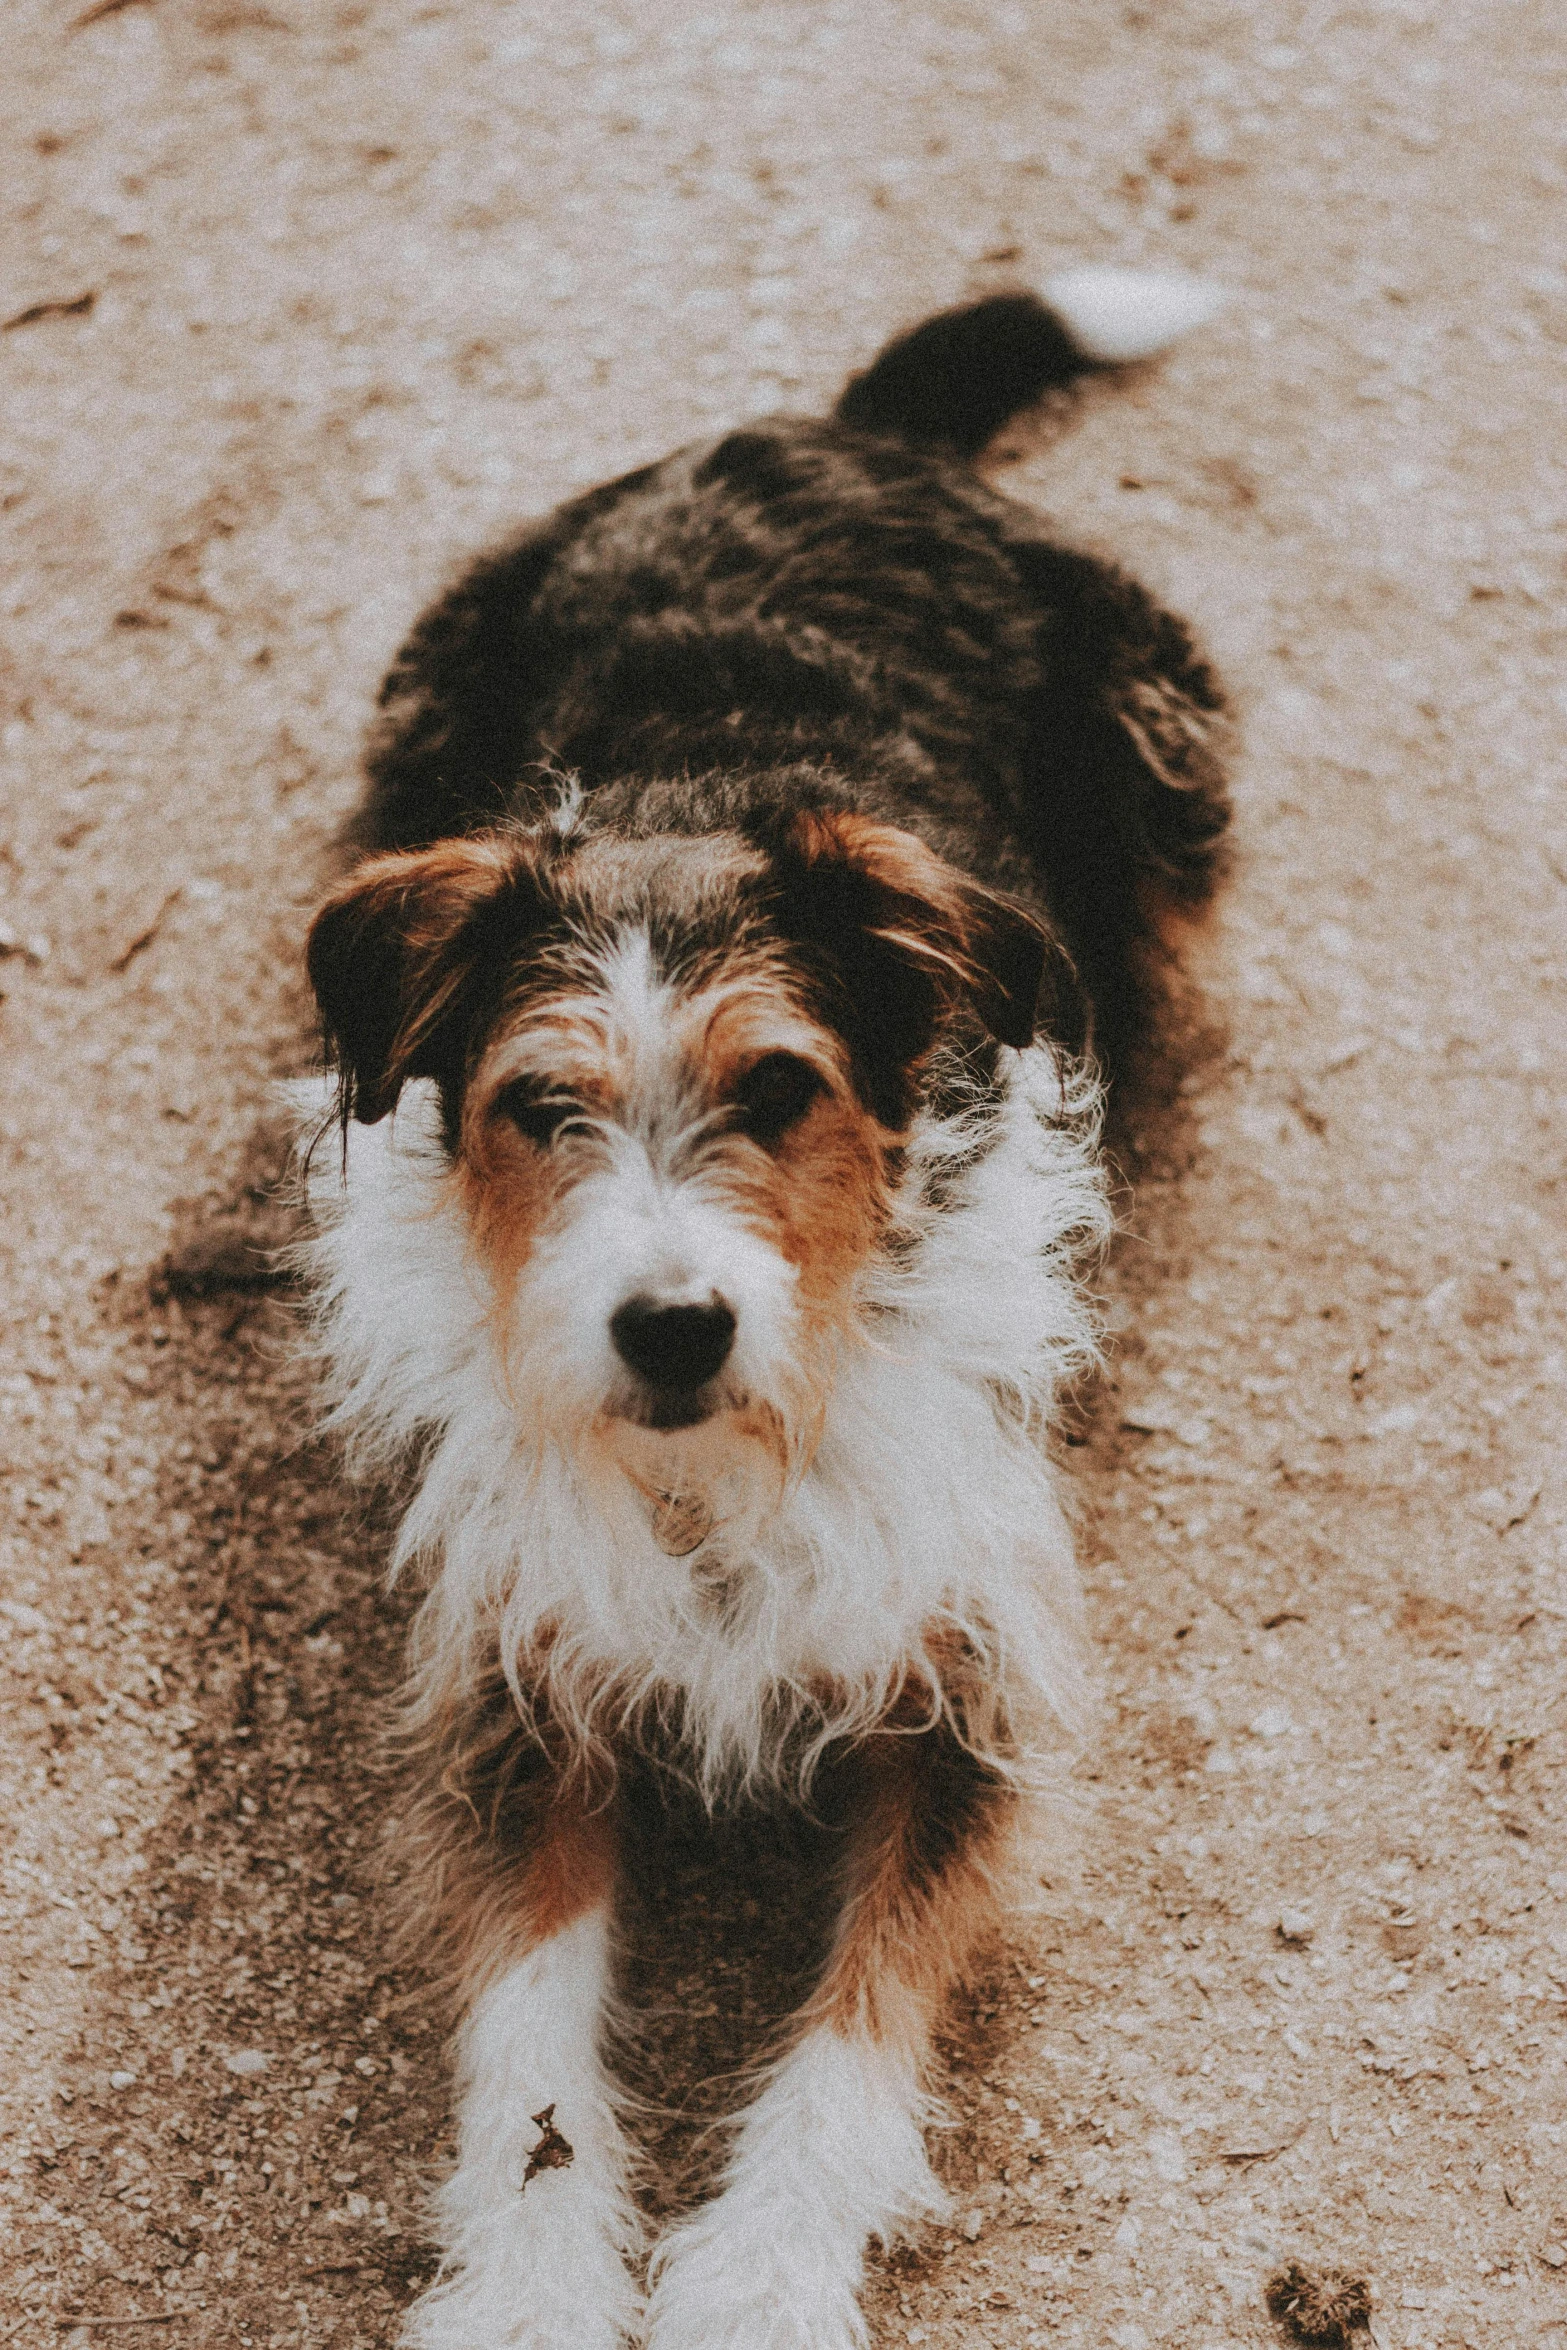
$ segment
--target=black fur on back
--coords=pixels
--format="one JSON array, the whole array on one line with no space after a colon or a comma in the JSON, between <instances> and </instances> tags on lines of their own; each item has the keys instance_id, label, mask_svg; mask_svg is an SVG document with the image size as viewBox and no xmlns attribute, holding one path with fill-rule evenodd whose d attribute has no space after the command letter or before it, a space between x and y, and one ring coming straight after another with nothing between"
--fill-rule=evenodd
<instances>
[{"instance_id":1,"label":"black fur on back","mask_svg":"<svg viewBox=\"0 0 1567 2350\"><path fill-rule=\"evenodd\" d=\"M1066 941L1095 1009L1097 1050L1113 1064L1136 1039L1143 1018L1152 921L1159 898L1198 902L1210 889L1227 819L1222 692L1184 626L1119 569L1055 543L1033 512L986 489L962 459L1037 391L1083 370L1058 322L1031 297L1006 297L926 322L851 383L832 421L766 419L590 492L477 564L423 617L386 679L370 755L371 791L356 834L363 847L408 848L510 819L542 819L575 774L594 822L634 830L650 796L671 830L815 800L904 824L955 864L1044 908Z\"/></svg>"}]
</instances>

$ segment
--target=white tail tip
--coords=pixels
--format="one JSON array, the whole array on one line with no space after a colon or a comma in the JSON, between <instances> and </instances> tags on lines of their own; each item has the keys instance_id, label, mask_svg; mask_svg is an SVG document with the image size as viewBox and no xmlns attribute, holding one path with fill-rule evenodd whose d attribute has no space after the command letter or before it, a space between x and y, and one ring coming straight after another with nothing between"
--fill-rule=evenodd
<instances>
[{"instance_id":1,"label":"white tail tip","mask_svg":"<svg viewBox=\"0 0 1567 2350\"><path fill-rule=\"evenodd\" d=\"M1109 266L1085 266L1058 273L1045 284L1042 294L1084 357L1098 364L1124 364L1150 358L1215 316L1230 298L1227 290L1211 281L1179 272L1138 270Z\"/></svg>"}]
</instances>

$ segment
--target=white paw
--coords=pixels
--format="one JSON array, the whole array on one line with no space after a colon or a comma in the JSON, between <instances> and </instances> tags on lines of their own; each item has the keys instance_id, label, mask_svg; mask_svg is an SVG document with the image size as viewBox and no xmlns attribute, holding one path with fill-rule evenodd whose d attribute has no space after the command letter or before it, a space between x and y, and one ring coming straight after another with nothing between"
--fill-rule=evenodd
<instances>
[{"instance_id":1,"label":"white paw","mask_svg":"<svg viewBox=\"0 0 1567 2350\"><path fill-rule=\"evenodd\" d=\"M723 2227L708 2225L705 2212L666 2240L655 2260L646 2350L864 2350L869 2338L856 2293L860 2264L857 2251L846 2261L842 2245L823 2246L807 2224L791 2242L785 2232L762 2250Z\"/></svg>"},{"instance_id":2,"label":"white paw","mask_svg":"<svg viewBox=\"0 0 1567 2350\"><path fill-rule=\"evenodd\" d=\"M463 2273L438 2282L408 2310L400 2337L400 2350L622 2350L636 2329L639 2310L629 2277L622 2271L608 2282L608 2304L561 2294L558 2280L542 2289L499 2274Z\"/></svg>"}]
</instances>

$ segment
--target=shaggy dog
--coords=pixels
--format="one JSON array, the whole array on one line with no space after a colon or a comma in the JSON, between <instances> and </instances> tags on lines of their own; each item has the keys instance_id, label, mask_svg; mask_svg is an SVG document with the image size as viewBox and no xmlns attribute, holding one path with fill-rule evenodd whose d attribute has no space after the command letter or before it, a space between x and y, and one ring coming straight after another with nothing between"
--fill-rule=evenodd
<instances>
[{"instance_id":1,"label":"shaggy dog","mask_svg":"<svg viewBox=\"0 0 1567 2350\"><path fill-rule=\"evenodd\" d=\"M766 419L579 497L475 568L422 620L387 681L357 865L316 918L308 960L337 1077L344 1152L317 1152L314 1277L338 1420L372 1465L400 1464L413 1493L395 1552L425 1578L410 1699L425 1787L408 1870L458 1997L459 2154L438 2205L445 2263L405 2334L428 2350L843 2350L866 2339L857 2299L866 2244L941 2206L922 2140L928 2040L946 1989L997 1912L1030 1798L1070 1733L1078 1682L1071 1548L1041 1437L1058 1390L1094 1356L1080 1267L1107 1229L1095 1134L1101 1075L1137 1040L1164 910L1207 893L1225 820L1220 693L1184 629L1137 586L983 486L973 464L1007 417L1100 364L1157 349L1195 304L1171 283L1079 272L1053 298L999 296L927 321L852 380L829 421ZM628 1762L652 1754L714 1805L807 1802L834 1834L836 1923L816 1983L736 2122L719 2192L657 2244L644 2290L622 2107L605 2061Z\"/></svg>"}]
</instances>

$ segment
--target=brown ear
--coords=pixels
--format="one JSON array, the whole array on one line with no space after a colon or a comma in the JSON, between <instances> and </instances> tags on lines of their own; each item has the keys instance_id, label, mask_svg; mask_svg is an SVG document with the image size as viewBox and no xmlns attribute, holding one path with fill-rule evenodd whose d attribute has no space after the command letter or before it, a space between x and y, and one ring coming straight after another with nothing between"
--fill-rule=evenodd
<instances>
[{"instance_id":1,"label":"brown ear","mask_svg":"<svg viewBox=\"0 0 1567 2350\"><path fill-rule=\"evenodd\" d=\"M908 1114L908 1073L933 1041L944 1012L966 1002L995 1039L1020 1048L1032 1041L1042 1007L1054 1036L1077 1050L1083 1033L1070 960L1041 917L1017 899L984 887L948 864L915 835L854 813L809 811L795 821L789 850L798 863L784 917L794 932L825 951L841 980L843 1010L873 1104L885 1123L901 1124Z\"/></svg>"},{"instance_id":2,"label":"brown ear","mask_svg":"<svg viewBox=\"0 0 1567 2350\"><path fill-rule=\"evenodd\" d=\"M441 843L427 850L379 856L358 868L326 901L313 922L307 945L307 968L321 1013L326 1050L340 1071L342 1119L375 1124L393 1109L405 1081L434 1076L450 1102L463 1074L466 1044L487 980L503 983L511 949L537 927L545 910L534 842L499 834Z\"/></svg>"}]
</instances>

